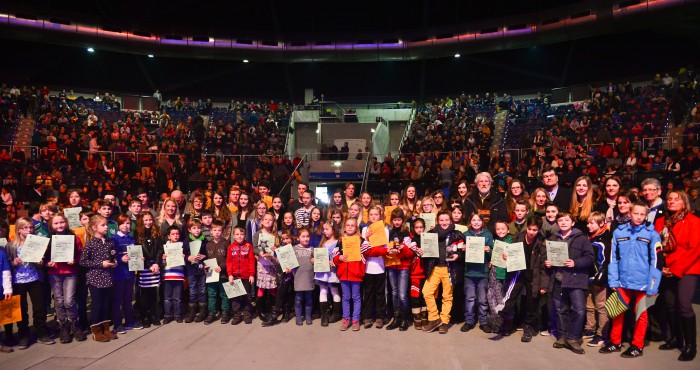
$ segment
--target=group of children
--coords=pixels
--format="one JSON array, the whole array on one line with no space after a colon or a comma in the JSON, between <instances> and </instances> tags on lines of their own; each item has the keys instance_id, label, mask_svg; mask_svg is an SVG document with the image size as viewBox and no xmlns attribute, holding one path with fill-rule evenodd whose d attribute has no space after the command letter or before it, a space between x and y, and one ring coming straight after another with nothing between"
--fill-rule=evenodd
<instances>
[{"instance_id":1,"label":"group of children","mask_svg":"<svg viewBox=\"0 0 700 370\"><path fill-rule=\"evenodd\" d=\"M659 237L645 221L648 208L640 202L629 208L629 222L614 224L613 230L606 225L605 215L595 212L589 216L586 231L574 228L574 216L548 203L544 217L531 214L529 202L517 201L514 221L496 220L493 235L479 211L462 218L460 207L438 212L430 231L422 218L408 218L399 207L385 215L383 206L370 206L365 223L361 217L348 217L340 222L333 216L324 222L318 212L306 228L278 223L275 212L263 213L252 236L246 236L246 228L234 226L230 243L223 236L224 224L216 219L205 224L198 218L189 218L182 231L174 224L162 234L151 212L120 216L110 221L111 206L101 204L98 215L83 211L79 216L83 226L70 231L65 215L49 210L46 215L47 235L75 235L75 258L69 262L50 261L50 245L41 263L24 263L19 257L26 237L37 229L31 219L20 218L16 224L16 236L0 254L4 298L19 293L22 299L22 320L19 324L19 349L28 347L27 294L31 300L38 342L52 343L46 328L46 305L41 286L43 263L47 268L62 343L84 340L86 288L91 295L90 331L94 340L102 342L113 340L128 330L145 328L161 324L187 322L250 324L258 314L264 328L292 318L292 311L297 325L312 325L315 307L319 308L322 327L341 320L340 331L379 328L406 330L413 324L418 331L447 333L452 315L454 288L464 290L464 333L477 326L485 332L510 336L515 330L514 322L522 317L522 342L530 342L536 334L557 336L554 346L583 354L582 338L590 338L588 346L601 346L601 354L621 351L622 315L612 320L612 331L604 307L609 287L628 303L656 294L661 276L655 264ZM512 272L490 264L495 241L523 244L526 269ZM623 357L641 356L647 315L643 312L637 321L633 341ZM563 266L554 266L547 256L546 241L565 242L568 247L568 257ZM464 263L468 237L483 237L484 262ZM283 246L292 245L299 267L283 270L276 251ZM131 245L141 245L144 270L130 271L127 249ZM421 240L425 233L437 233L438 256L424 257ZM371 245L372 224L386 219L386 245ZM328 250L328 272L314 272L314 247ZM247 294L228 299L225 287L240 280ZM184 266L168 260L181 258L168 251L181 245ZM210 268L219 274L219 282L205 282ZM140 320L134 318L134 299ZM12 334L11 326L5 328L6 337ZM215 267L204 262L215 258Z\"/></svg>"}]
</instances>

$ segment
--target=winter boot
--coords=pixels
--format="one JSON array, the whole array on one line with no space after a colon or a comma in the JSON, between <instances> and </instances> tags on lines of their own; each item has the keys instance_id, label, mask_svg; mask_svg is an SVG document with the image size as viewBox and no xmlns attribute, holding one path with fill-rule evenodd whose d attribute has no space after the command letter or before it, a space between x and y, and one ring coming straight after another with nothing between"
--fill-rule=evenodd
<instances>
[{"instance_id":1,"label":"winter boot","mask_svg":"<svg viewBox=\"0 0 700 370\"><path fill-rule=\"evenodd\" d=\"M422 330L422 325L421 314L419 313L415 313L411 316L413 316L414 326L416 330Z\"/></svg>"},{"instance_id":2,"label":"winter boot","mask_svg":"<svg viewBox=\"0 0 700 370\"><path fill-rule=\"evenodd\" d=\"M109 337L104 334L103 325L101 324L94 324L96 325L91 325L90 328L92 335L93 340L97 341L98 342L108 342L110 341Z\"/></svg>"},{"instance_id":3,"label":"winter boot","mask_svg":"<svg viewBox=\"0 0 700 370\"><path fill-rule=\"evenodd\" d=\"M341 320L342 319L341 310L342 307L341 302L332 302L332 309L331 314L329 319L329 323L335 323Z\"/></svg>"},{"instance_id":4,"label":"winter boot","mask_svg":"<svg viewBox=\"0 0 700 370\"><path fill-rule=\"evenodd\" d=\"M262 322L262 327L268 327L273 326L279 323L278 317L281 312L281 310L275 307L272 307L271 313L268 315L267 320Z\"/></svg>"},{"instance_id":5,"label":"winter boot","mask_svg":"<svg viewBox=\"0 0 700 370\"><path fill-rule=\"evenodd\" d=\"M680 361L692 361L696 357L697 351L696 337L697 333L696 324L696 317L694 316L692 317L681 317L681 325L685 342L685 345L681 354L678 359Z\"/></svg>"},{"instance_id":6,"label":"winter boot","mask_svg":"<svg viewBox=\"0 0 700 370\"><path fill-rule=\"evenodd\" d=\"M103 334L111 340L119 339L115 332L111 331L110 328L111 322L110 320L106 320L101 323L103 331Z\"/></svg>"},{"instance_id":7,"label":"winter boot","mask_svg":"<svg viewBox=\"0 0 700 370\"><path fill-rule=\"evenodd\" d=\"M70 331L70 324L67 319L63 321L58 321L60 343L68 343L72 342L72 337Z\"/></svg>"},{"instance_id":8,"label":"winter boot","mask_svg":"<svg viewBox=\"0 0 700 370\"><path fill-rule=\"evenodd\" d=\"M69 324L71 328L71 331L76 341L77 341L81 342L86 340L87 338L85 333L81 328L81 327L76 319L76 321L70 321L69 319Z\"/></svg>"},{"instance_id":9,"label":"winter boot","mask_svg":"<svg viewBox=\"0 0 700 370\"><path fill-rule=\"evenodd\" d=\"M328 302L320 302L321 325L323 327L327 327L329 324L329 306Z\"/></svg>"},{"instance_id":10,"label":"winter boot","mask_svg":"<svg viewBox=\"0 0 700 370\"><path fill-rule=\"evenodd\" d=\"M195 303L189 303L188 306L188 310L185 316L185 323L191 323L194 321L194 317L197 309L197 304Z\"/></svg>"},{"instance_id":11,"label":"winter boot","mask_svg":"<svg viewBox=\"0 0 700 370\"><path fill-rule=\"evenodd\" d=\"M411 315L410 313L408 314L404 314L402 315L403 317L401 321L401 324L399 328L399 331L407 331L411 324Z\"/></svg>"},{"instance_id":12,"label":"winter boot","mask_svg":"<svg viewBox=\"0 0 700 370\"><path fill-rule=\"evenodd\" d=\"M204 302L199 302L198 305L199 310L197 314L196 314L193 321L198 323L204 321L205 317L207 314L207 308L208 304Z\"/></svg>"},{"instance_id":13,"label":"winter boot","mask_svg":"<svg viewBox=\"0 0 700 370\"><path fill-rule=\"evenodd\" d=\"M428 314L427 310L425 311L421 311L420 315L421 317L421 324L422 330L426 327L429 321L428 320Z\"/></svg>"},{"instance_id":14,"label":"winter boot","mask_svg":"<svg viewBox=\"0 0 700 370\"><path fill-rule=\"evenodd\" d=\"M203 322L205 325L209 325L216 321L216 312L214 311L209 311L208 315L207 316L203 321Z\"/></svg>"},{"instance_id":15,"label":"winter boot","mask_svg":"<svg viewBox=\"0 0 700 370\"><path fill-rule=\"evenodd\" d=\"M388 330L393 330L399 328L402 324L402 320L400 315L400 311L396 310L394 310L393 315L393 319L391 323L385 328Z\"/></svg>"}]
</instances>

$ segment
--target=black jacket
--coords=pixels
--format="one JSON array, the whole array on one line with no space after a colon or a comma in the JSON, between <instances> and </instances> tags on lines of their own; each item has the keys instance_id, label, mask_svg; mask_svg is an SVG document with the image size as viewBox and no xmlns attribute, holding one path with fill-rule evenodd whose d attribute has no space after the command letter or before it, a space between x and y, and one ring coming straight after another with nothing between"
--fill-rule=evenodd
<instances>
[{"instance_id":1,"label":"black jacket","mask_svg":"<svg viewBox=\"0 0 700 370\"><path fill-rule=\"evenodd\" d=\"M557 241L566 241L568 245L568 249L569 259L574 260L574 267L552 267L548 269L550 274L550 289L555 279L555 274L557 269L561 269L563 276L561 287L566 288L588 289L589 272L595 261L595 256L592 245L586 236L579 230L574 228L572 232L566 240L562 239L560 233L551 236L548 240Z\"/></svg>"},{"instance_id":2,"label":"black jacket","mask_svg":"<svg viewBox=\"0 0 700 370\"><path fill-rule=\"evenodd\" d=\"M491 233L495 235L495 224L498 220L508 222L508 215L506 203L502 197L493 189L487 198L491 200L490 211L490 217L486 227ZM465 218L468 218L471 213L475 212L479 209L479 205L482 203L478 191L475 191L466 199L463 205L462 210Z\"/></svg>"}]
</instances>

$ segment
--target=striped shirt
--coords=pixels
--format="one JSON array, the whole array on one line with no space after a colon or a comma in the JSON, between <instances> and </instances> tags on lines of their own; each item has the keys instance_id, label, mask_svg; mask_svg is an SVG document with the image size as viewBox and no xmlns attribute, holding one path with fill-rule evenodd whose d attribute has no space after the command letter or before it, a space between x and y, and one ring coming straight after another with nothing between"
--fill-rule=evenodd
<instances>
[{"instance_id":1,"label":"striped shirt","mask_svg":"<svg viewBox=\"0 0 700 370\"><path fill-rule=\"evenodd\" d=\"M149 288L158 287L160 282L160 274L155 274L150 270L141 270L138 275L139 281L138 279L139 287L144 288Z\"/></svg>"},{"instance_id":2,"label":"striped shirt","mask_svg":"<svg viewBox=\"0 0 700 370\"><path fill-rule=\"evenodd\" d=\"M177 266L170 268L166 268L164 272L164 280L169 281L167 280L176 281L184 281L185 279L185 271L184 266Z\"/></svg>"}]
</instances>

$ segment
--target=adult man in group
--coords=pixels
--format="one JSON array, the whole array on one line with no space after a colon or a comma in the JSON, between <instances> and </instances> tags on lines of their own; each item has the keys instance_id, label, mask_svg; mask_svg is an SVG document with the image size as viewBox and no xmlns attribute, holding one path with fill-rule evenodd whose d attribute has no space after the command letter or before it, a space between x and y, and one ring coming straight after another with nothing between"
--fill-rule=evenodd
<instances>
[{"instance_id":1,"label":"adult man in group","mask_svg":"<svg viewBox=\"0 0 700 370\"><path fill-rule=\"evenodd\" d=\"M562 211L568 211L570 207L572 196L572 190L558 185L558 177L554 169L547 169L542 175L542 180L550 201L551 201Z\"/></svg>"},{"instance_id":2,"label":"adult man in group","mask_svg":"<svg viewBox=\"0 0 700 370\"><path fill-rule=\"evenodd\" d=\"M182 191L178 190L175 190L171 192L171 198L173 198L177 203L178 208L180 213L180 215L182 215L186 214L187 208L188 203Z\"/></svg>"},{"instance_id":3,"label":"adult man in group","mask_svg":"<svg viewBox=\"0 0 700 370\"><path fill-rule=\"evenodd\" d=\"M662 188L660 181L655 178L646 178L641 184L643 201L648 205L649 211L647 215L647 220L651 225L655 225L655 221L660 219L665 215L663 198L661 198ZM662 303L654 305L648 309L648 321L647 338L652 341L662 341L666 339L664 334L666 325L665 311ZM658 225L655 229L659 234L663 229L664 225ZM660 284L664 284L663 278Z\"/></svg>"},{"instance_id":4,"label":"adult man in group","mask_svg":"<svg viewBox=\"0 0 700 370\"><path fill-rule=\"evenodd\" d=\"M484 217L484 225L491 233L495 234L495 223L498 221L508 221L508 215L505 201L496 191L492 191L493 180L491 176L488 172L482 172L476 175L475 183L478 191L472 193L465 201L463 207L463 214L468 218L472 213L477 212ZM467 225L471 221L467 218Z\"/></svg>"},{"instance_id":5,"label":"adult man in group","mask_svg":"<svg viewBox=\"0 0 700 370\"><path fill-rule=\"evenodd\" d=\"M300 182L297 184L298 198L299 199L294 199L289 203L288 210L294 214L298 209L303 207L304 206L303 201L303 195L308 189L308 184L304 182Z\"/></svg>"},{"instance_id":6,"label":"adult man in group","mask_svg":"<svg viewBox=\"0 0 700 370\"><path fill-rule=\"evenodd\" d=\"M151 213L151 214L154 218L155 219L158 215L157 211L152 208L151 209L149 196L146 190L142 188L138 188L140 189L137 189L136 194L137 198L141 201L141 213L147 212Z\"/></svg>"}]
</instances>

